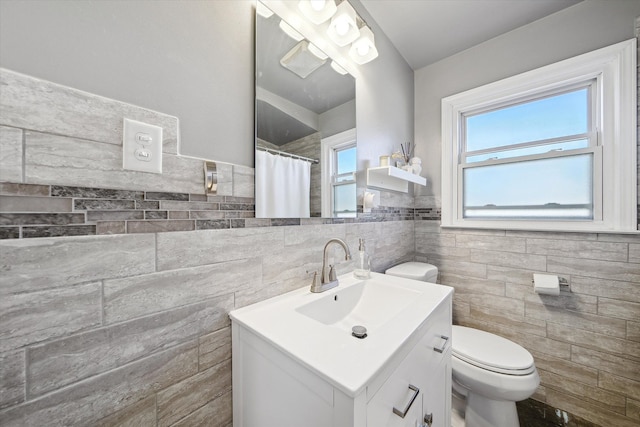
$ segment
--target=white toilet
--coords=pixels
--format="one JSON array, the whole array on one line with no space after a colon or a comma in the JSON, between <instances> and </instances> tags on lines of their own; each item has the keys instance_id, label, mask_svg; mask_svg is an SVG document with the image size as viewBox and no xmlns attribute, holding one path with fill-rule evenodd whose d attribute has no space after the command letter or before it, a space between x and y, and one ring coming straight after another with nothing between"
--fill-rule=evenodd
<instances>
[{"instance_id":1,"label":"white toilet","mask_svg":"<svg viewBox=\"0 0 640 427\"><path fill-rule=\"evenodd\" d=\"M526 399L532 395L538 387L540 380L531 354L521 346L509 340L491 333L471 328L454 325L452 329L452 372L454 393L464 397L465 427L518 427L519 423L515 402ZM428 282L436 283L438 269L430 264L415 262L408 262L389 269L384 273L396 276Z\"/></svg>"}]
</instances>

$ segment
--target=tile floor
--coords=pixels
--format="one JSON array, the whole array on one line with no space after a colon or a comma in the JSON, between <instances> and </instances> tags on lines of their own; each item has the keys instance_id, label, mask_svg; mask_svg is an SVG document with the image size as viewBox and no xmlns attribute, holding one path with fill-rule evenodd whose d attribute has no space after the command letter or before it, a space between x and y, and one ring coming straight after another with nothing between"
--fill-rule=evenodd
<instances>
[{"instance_id":1,"label":"tile floor","mask_svg":"<svg viewBox=\"0 0 640 427\"><path fill-rule=\"evenodd\" d=\"M601 427L595 424L561 410L556 409L544 403L530 399L520 402L517 402L518 414L520 423L520 427ZM464 412L464 401L453 394L452 399L451 427L465 427Z\"/></svg>"}]
</instances>

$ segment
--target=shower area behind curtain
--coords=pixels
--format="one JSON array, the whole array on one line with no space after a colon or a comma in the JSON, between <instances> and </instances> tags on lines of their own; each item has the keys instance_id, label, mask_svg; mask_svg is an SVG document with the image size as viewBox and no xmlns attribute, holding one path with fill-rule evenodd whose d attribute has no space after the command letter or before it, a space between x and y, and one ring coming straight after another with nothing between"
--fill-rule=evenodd
<instances>
[{"instance_id":1,"label":"shower area behind curtain","mask_svg":"<svg viewBox=\"0 0 640 427\"><path fill-rule=\"evenodd\" d=\"M279 155L274 155L265 151L257 150L255 171L256 177L256 218L310 218L310 162Z\"/></svg>"}]
</instances>

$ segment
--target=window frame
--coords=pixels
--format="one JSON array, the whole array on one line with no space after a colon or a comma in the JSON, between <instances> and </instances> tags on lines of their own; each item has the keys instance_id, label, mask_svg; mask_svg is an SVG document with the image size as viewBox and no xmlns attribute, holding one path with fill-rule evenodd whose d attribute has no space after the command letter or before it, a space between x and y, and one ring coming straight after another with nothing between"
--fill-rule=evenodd
<instances>
[{"instance_id":1,"label":"window frame","mask_svg":"<svg viewBox=\"0 0 640 427\"><path fill-rule=\"evenodd\" d=\"M333 190L335 185L334 178L336 171L336 151L353 147L357 148L356 129L353 128L334 135L321 139L321 213L322 217L331 218L334 210L333 203L334 192ZM339 185L349 184L351 182L341 182ZM354 175L354 183L357 184Z\"/></svg>"},{"instance_id":2,"label":"window frame","mask_svg":"<svg viewBox=\"0 0 640 427\"><path fill-rule=\"evenodd\" d=\"M598 138L598 125L600 120L597 107L599 101L597 91L598 83L597 79L561 87L550 91L535 94L522 99L515 99L504 105L494 105L488 109L461 112L461 133L460 158L458 166L458 216L464 218L464 173L466 169L470 169L496 165L511 164L530 161L571 157L586 154L592 154L592 167L591 171L593 212L593 219L602 221L602 191L601 187L602 179L602 153L601 144ZM473 151L467 151L466 125L468 117L479 115L506 108L519 106L527 103L550 98L583 89L587 89L588 93L587 117L588 123L586 132L567 136L543 139ZM548 145L554 143L573 140L588 140L588 146L584 148L558 151L553 150L542 153L484 160L471 162L466 161L468 157L494 152ZM497 220L506 221L510 218L477 218L484 220ZM538 218L533 221L549 221L554 219ZM579 221L585 221L585 219L572 219ZM523 221L516 218L514 220Z\"/></svg>"},{"instance_id":3,"label":"window frame","mask_svg":"<svg viewBox=\"0 0 640 427\"><path fill-rule=\"evenodd\" d=\"M444 98L442 104L442 227L576 231L637 231L636 209L637 205L636 124L636 38L620 43ZM574 155L581 151L593 152L594 220L520 219L480 219L463 217L463 190L462 173L469 165L515 163L514 158L487 160L481 162L463 163L465 126L465 116L489 111L572 90L581 86L588 86L591 81L590 131L595 131L588 148L556 153L537 154L519 157L520 161L526 158L549 158Z\"/></svg>"}]
</instances>

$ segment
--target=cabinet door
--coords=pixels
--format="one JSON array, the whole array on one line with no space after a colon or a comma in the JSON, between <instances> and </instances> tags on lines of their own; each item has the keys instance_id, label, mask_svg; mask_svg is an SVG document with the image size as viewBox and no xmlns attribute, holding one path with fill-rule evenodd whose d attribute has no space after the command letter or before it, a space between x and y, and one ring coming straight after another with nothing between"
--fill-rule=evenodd
<instances>
[{"instance_id":1,"label":"cabinet door","mask_svg":"<svg viewBox=\"0 0 640 427\"><path fill-rule=\"evenodd\" d=\"M423 411L425 415L431 415L432 422L431 427L450 427L451 419L451 409L450 405L451 399L451 363L449 354L440 360L440 363L430 370L431 373L428 384L424 390Z\"/></svg>"},{"instance_id":2,"label":"cabinet door","mask_svg":"<svg viewBox=\"0 0 640 427\"><path fill-rule=\"evenodd\" d=\"M431 319L431 326L420 344L425 346L426 352L422 371L418 373L417 381L423 384L421 388L424 394L423 401L423 415L430 416L432 421L431 427L450 427L451 383L451 312L450 305L443 305L438 311L434 313Z\"/></svg>"},{"instance_id":3,"label":"cabinet door","mask_svg":"<svg viewBox=\"0 0 640 427\"><path fill-rule=\"evenodd\" d=\"M367 407L367 427L392 427L396 426L411 427L422 424L425 414L432 414L434 420L431 427L450 427L450 404L451 388L450 349L451 315L451 304L449 300L436 309L428 319L428 326L424 335L393 373L369 401ZM404 418L394 414L393 407L403 412L414 394L418 395ZM409 389L409 385L416 387L420 392Z\"/></svg>"},{"instance_id":4,"label":"cabinet door","mask_svg":"<svg viewBox=\"0 0 640 427\"><path fill-rule=\"evenodd\" d=\"M427 356L426 347L417 345L406 357L368 403L367 408L367 427L415 427L422 418L423 393L421 389L422 385L416 374L422 370L424 361ZM394 412L394 408L401 413L407 411L403 418Z\"/></svg>"}]
</instances>

